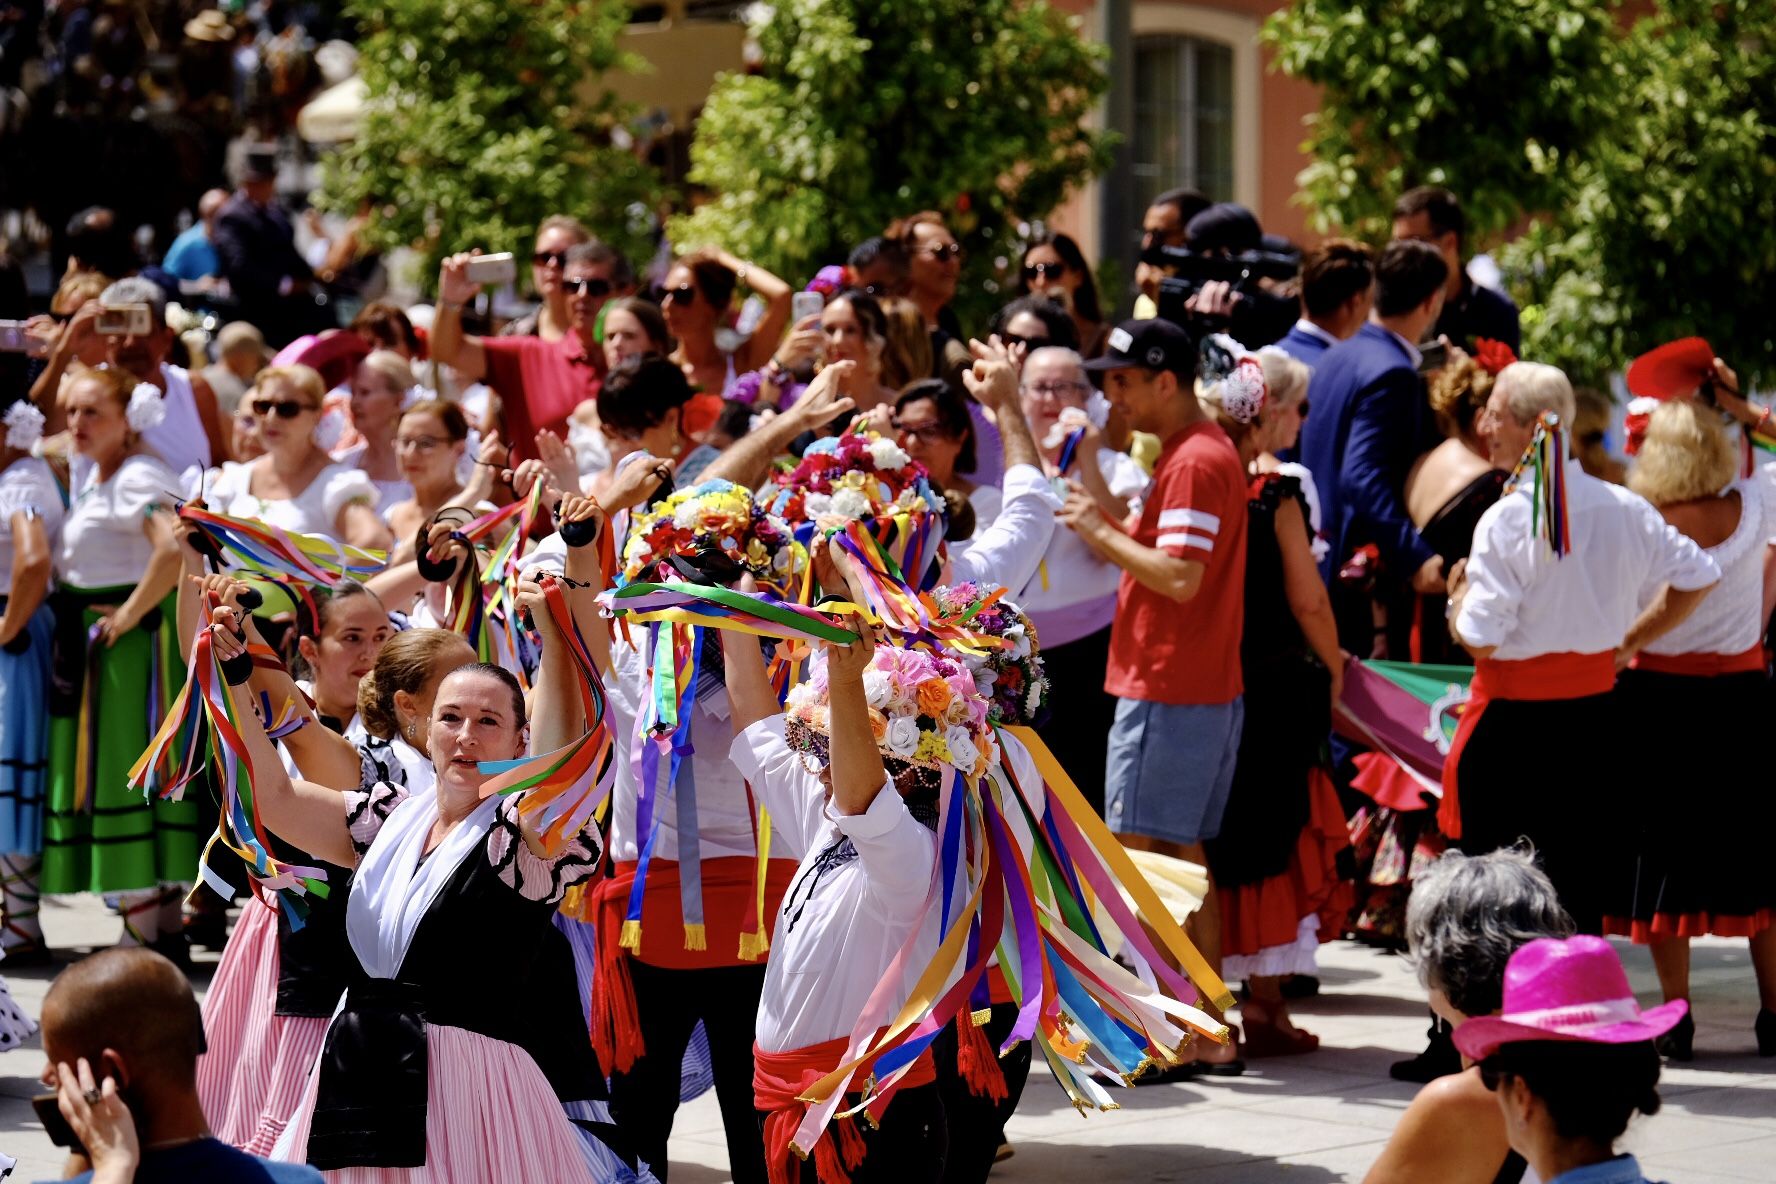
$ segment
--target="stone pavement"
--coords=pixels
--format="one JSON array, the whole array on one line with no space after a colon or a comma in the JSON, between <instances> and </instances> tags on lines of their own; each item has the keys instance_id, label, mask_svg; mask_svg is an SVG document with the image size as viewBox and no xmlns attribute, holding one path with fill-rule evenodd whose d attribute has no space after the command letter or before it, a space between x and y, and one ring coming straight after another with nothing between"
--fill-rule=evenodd
<instances>
[{"instance_id":1,"label":"stone pavement","mask_svg":"<svg viewBox=\"0 0 1776 1184\"><path fill-rule=\"evenodd\" d=\"M1122 1110L1080 1118L1041 1068L1036 1069L1008 1132L1017 1154L994 1170L993 1184L1042 1184L1066 1181L1304 1182L1360 1181L1416 1088L1387 1078L1388 1063L1421 1048L1426 1019L1423 996L1405 959L1341 941L1322 948L1324 993L1295 1007L1299 1023L1323 1037L1323 1048L1307 1057L1256 1061L1247 1077L1116 1091ZM1665 1105L1660 1114L1632 1125L1627 1145L1654 1174L1676 1184L1720 1184L1776 1180L1776 1062L1756 1058L1751 1027L1757 1004L1744 942L1707 938L1696 945L1697 1061L1668 1069L1661 1085ZM60 1159L27 1104L43 1064L38 1042L0 1056L0 1150L20 1160L14 1182L59 1176ZM728 1178L724 1143L712 1094L680 1110L672 1146L671 1184L714 1184ZM93 898L45 901L45 926L55 947L75 953L114 942L120 926ZM19 1003L34 1017L56 967L10 968L0 964ZM1656 984L1644 951L1619 943L1643 1002L1657 1001ZM215 958L202 953L195 977L201 991Z\"/></svg>"}]
</instances>

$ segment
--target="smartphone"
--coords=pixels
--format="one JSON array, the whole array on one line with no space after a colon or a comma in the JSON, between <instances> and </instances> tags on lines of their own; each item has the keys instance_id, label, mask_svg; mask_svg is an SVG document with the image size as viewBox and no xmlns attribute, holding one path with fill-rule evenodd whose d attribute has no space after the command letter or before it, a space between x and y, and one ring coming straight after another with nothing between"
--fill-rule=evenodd
<instances>
[{"instance_id":1,"label":"smartphone","mask_svg":"<svg viewBox=\"0 0 1776 1184\"><path fill-rule=\"evenodd\" d=\"M792 325L799 326L801 322L810 317L817 317L824 311L825 299L821 293L804 291L795 293L792 298Z\"/></svg>"},{"instance_id":2,"label":"smartphone","mask_svg":"<svg viewBox=\"0 0 1776 1184\"><path fill-rule=\"evenodd\" d=\"M466 276L472 282L483 285L504 285L514 281L517 273L513 254L508 252L477 256L469 261L466 268Z\"/></svg>"},{"instance_id":3,"label":"smartphone","mask_svg":"<svg viewBox=\"0 0 1776 1184\"><path fill-rule=\"evenodd\" d=\"M153 331L153 315L150 306L145 303L102 307L96 321L97 333L110 336L146 336Z\"/></svg>"},{"instance_id":4,"label":"smartphone","mask_svg":"<svg viewBox=\"0 0 1776 1184\"><path fill-rule=\"evenodd\" d=\"M52 1093L33 1095L31 1105L38 1119L54 1145L68 1149L74 1154L85 1156L86 1150L59 1109L58 1094Z\"/></svg>"},{"instance_id":5,"label":"smartphone","mask_svg":"<svg viewBox=\"0 0 1776 1184\"><path fill-rule=\"evenodd\" d=\"M1417 368L1419 374L1427 374L1442 369L1448 362L1448 345L1440 340L1422 343L1418 347L1422 357Z\"/></svg>"},{"instance_id":6,"label":"smartphone","mask_svg":"<svg viewBox=\"0 0 1776 1184\"><path fill-rule=\"evenodd\" d=\"M0 320L0 352L22 353L31 352L36 342L25 332L25 322L14 320Z\"/></svg>"}]
</instances>

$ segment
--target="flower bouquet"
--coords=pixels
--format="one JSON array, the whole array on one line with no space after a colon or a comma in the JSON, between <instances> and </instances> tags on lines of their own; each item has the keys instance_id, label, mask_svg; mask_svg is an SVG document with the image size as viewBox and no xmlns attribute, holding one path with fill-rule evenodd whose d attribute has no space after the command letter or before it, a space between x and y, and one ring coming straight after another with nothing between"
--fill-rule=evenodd
<instances>
[{"instance_id":1,"label":"flower bouquet","mask_svg":"<svg viewBox=\"0 0 1776 1184\"><path fill-rule=\"evenodd\" d=\"M968 582L936 588L928 597L938 619L980 635L1001 639L1002 646L974 652L957 650L957 658L971 671L978 691L989 704L989 721L996 726L1033 726L1046 720L1048 688L1034 623L1019 607L1003 598L1003 588L988 592L975 583Z\"/></svg>"},{"instance_id":2,"label":"flower bouquet","mask_svg":"<svg viewBox=\"0 0 1776 1184\"><path fill-rule=\"evenodd\" d=\"M730 584L747 571L762 583L784 588L806 564L806 550L794 540L787 525L756 502L746 488L718 478L676 491L664 500L634 513L623 555L623 580L632 584L658 575L701 584Z\"/></svg>"}]
</instances>

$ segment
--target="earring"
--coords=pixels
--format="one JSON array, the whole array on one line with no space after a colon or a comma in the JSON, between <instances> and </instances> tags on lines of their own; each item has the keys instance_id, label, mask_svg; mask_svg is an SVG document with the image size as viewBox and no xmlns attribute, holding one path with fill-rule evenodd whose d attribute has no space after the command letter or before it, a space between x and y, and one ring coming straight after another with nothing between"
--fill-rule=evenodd
<instances>
[{"instance_id":1,"label":"earring","mask_svg":"<svg viewBox=\"0 0 1776 1184\"><path fill-rule=\"evenodd\" d=\"M416 725L410 722L407 728L408 739L411 741L416 738Z\"/></svg>"}]
</instances>

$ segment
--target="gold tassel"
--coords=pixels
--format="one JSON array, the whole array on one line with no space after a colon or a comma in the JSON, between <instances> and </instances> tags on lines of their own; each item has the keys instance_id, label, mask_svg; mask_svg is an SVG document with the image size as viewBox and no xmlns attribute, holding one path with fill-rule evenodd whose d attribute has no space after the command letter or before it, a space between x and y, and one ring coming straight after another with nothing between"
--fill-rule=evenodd
<instances>
[{"instance_id":1,"label":"gold tassel","mask_svg":"<svg viewBox=\"0 0 1776 1184\"><path fill-rule=\"evenodd\" d=\"M705 923L688 923L684 924L685 938L684 948L687 950L702 951L707 949L707 932Z\"/></svg>"},{"instance_id":2,"label":"gold tassel","mask_svg":"<svg viewBox=\"0 0 1776 1184\"><path fill-rule=\"evenodd\" d=\"M622 924L619 943L619 947L634 952L639 952L641 941L641 922L637 920L625 920Z\"/></svg>"},{"instance_id":3,"label":"gold tassel","mask_svg":"<svg viewBox=\"0 0 1776 1184\"><path fill-rule=\"evenodd\" d=\"M971 1019L973 1024L978 1027L985 1026L991 1019L992 1012L990 1008L974 1010L971 1014Z\"/></svg>"},{"instance_id":4,"label":"gold tassel","mask_svg":"<svg viewBox=\"0 0 1776 1184\"><path fill-rule=\"evenodd\" d=\"M753 933L742 933L739 938L738 957L744 961L756 961L763 957L769 948L769 940L764 931Z\"/></svg>"}]
</instances>

